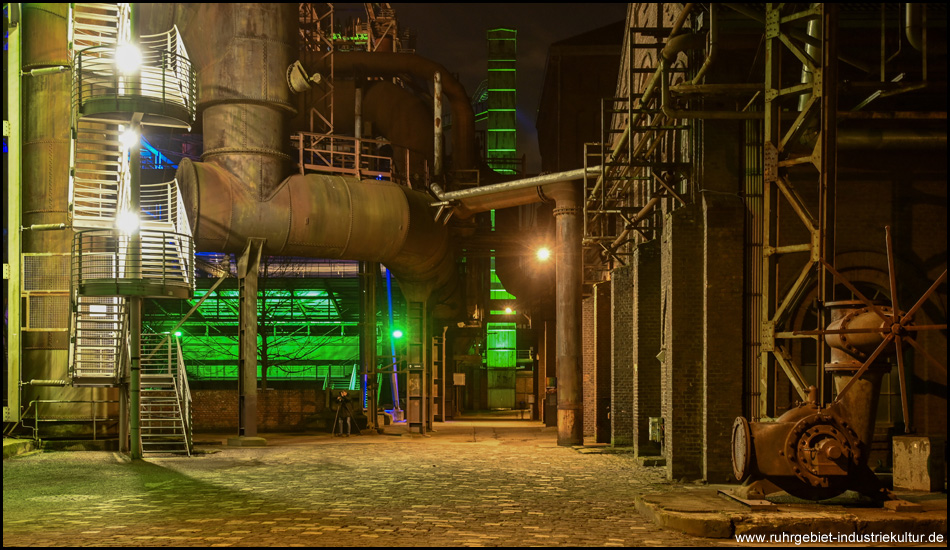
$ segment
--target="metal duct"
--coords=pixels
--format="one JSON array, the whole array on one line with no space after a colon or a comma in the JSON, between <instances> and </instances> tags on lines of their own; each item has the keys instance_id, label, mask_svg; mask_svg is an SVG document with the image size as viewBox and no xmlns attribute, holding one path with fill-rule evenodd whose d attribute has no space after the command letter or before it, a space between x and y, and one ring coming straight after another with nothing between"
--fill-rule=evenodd
<instances>
[{"instance_id":1,"label":"metal duct","mask_svg":"<svg viewBox=\"0 0 950 550\"><path fill-rule=\"evenodd\" d=\"M448 234L443 225L434 222L427 195L387 181L365 180L314 174L292 176L280 182L265 201L258 200L254 189L244 185L229 171L212 163L196 163L185 159L179 166L178 177L198 250L240 254L250 237L266 236L264 251L269 254L382 262L395 273L408 300L415 301L433 300L442 308L434 315L447 317L461 305L457 303L455 263L450 252Z\"/></svg>"},{"instance_id":2,"label":"metal duct","mask_svg":"<svg viewBox=\"0 0 950 550\"><path fill-rule=\"evenodd\" d=\"M345 75L363 77L383 77L390 78L407 74L429 82L437 71L442 74L442 91L449 99L452 111L453 123L452 131L454 164L456 169L470 169L475 167L474 126L474 114L468 97L462 85L440 64L413 54L370 52L348 52L335 54L333 58L333 71L336 76ZM309 72L329 73L329 58L307 68Z\"/></svg>"},{"instance_id":3,"label":"metal duct","mask_svg":"<svg viewBox=\"0 0 950 550\"><path fill-rule=\"evenodd\" d=\"M427 196L391 183L315 175L286 177L290 171L285 116L294 113L284 72L295 59L297 28L297 4L176 4L175 21L184 36L198 72L205 150L201 164L184 160L178 170L179 185L184 195L197 250L241 253L250 237L266 238L264 249L268 254L374 261L382 262L395 273L408 300L425 301L434 290L438 308L433 315L449 315L455 307L456 269L449 250L447 228L433 221ZM157 17L168 17L167 10L155 9ZM343 73L337 60L337 74Z\"/></svg>"}]
</instances>

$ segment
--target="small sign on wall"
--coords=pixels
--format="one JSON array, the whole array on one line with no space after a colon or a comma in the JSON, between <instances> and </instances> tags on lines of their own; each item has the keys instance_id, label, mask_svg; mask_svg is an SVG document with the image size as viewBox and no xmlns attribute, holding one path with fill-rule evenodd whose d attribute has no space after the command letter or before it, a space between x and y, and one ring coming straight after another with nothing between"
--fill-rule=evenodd
<instances>
[{"instance_id":1,"label":"small sign on wall","mask_svg":"<svg viewBox=\"0 0 950 550\"><path fill-rule=\"evenodd\" d=\"M465 384L465 373L453 373L453 382L455 386L464 386Z\"/></svg>"}]
</instances>

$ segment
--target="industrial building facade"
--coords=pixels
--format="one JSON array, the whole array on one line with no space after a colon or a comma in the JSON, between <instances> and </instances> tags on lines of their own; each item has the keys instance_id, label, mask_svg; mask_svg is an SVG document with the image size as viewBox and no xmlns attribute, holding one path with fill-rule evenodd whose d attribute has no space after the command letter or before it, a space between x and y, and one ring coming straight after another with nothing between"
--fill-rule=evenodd
<instances>
[{"instance_id":1,"label":"industrial building facade","mask_svg":"<svg viewBox=\"0 0 950 550\"><path fill-rule=\"evenodd\" d=\"M946 13L943 4L677 4L629 4L626 22L558 42L550 48L538 117L543 173L526 175L514 149L516 30L489 29L488 87L473 100L448 69L413 53L412 37L397 24L398 5L368 3L359 19L345 19L333 4L7 4L5 140L7 339L4 429L41 438L113 438L136 459L149 452L190 452L192 431L223 430L248 438L268 430L329 430L341 390L360 397L360 427L377 430L394 420L422 433L468 409L512 408L557 427L559 445L581 445L587 436L662 462L668 478L746 483L750 496L779 489L814 500L855 488L886 499L872 480L875 468L889 468L895 436L946 440ZM487 127L480 146L473 104L487 98Z\"/></svg>"}]
</instances>

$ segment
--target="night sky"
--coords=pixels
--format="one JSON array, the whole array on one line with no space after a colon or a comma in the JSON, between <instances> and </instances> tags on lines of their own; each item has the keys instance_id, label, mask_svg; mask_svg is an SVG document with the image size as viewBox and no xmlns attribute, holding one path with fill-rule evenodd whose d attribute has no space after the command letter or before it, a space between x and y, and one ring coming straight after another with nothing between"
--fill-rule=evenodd
<instances>
[{"instance_id":1,"label":"night sky","mask_svg":"<svg viewBox=\"0 0 950 550\"><path fill-rule=\"evenodd\" d=\"M442 4L413 4L393 3L393 7L401 28L408 27L416 32L416 53L441 64L450 72L457 73L470 97L481 81L487 77L487 29L499 27L512 28L518 30L518 130L519 152L527 155L527 172L536 173L540 168L535 122L548 49L551 44L624 19L627 7L626 3L606 3L478 4L464 3Z\"/></svg>"}]
</instances>

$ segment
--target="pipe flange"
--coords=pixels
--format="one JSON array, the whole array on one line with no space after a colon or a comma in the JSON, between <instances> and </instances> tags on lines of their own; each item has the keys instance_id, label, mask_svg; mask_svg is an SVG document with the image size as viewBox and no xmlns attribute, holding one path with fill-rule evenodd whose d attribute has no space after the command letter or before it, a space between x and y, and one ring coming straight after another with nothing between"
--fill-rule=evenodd
<instances>
[{"instance_id":1,"label":"pipe flange","mask_svg":"<svg viewBox=\"0 0 950 550\"><path fill-rule=\"evenodd\" d=\"M834 488L844 483L853 466L858 463L861 455L860 439L851 427L833 416L819 413L805 418L798 422L788 434L785 444L785 457L796 477L813 487Z\"/></svg>"},{"instance_id":2,"label":"pipe flange","mask_svg":"<svg viewBox=\"0 0 950 550\"><path fill-rule=\"evenodd\" d=\"M749 475L752 462L753 447L751 437L751 432L749 423L746 418L740 416L734 421L732 432L732 465L734 474L737 480L741 481Z\"/></svg>"}]
</instances>

